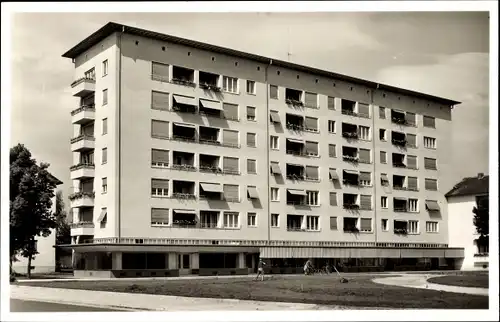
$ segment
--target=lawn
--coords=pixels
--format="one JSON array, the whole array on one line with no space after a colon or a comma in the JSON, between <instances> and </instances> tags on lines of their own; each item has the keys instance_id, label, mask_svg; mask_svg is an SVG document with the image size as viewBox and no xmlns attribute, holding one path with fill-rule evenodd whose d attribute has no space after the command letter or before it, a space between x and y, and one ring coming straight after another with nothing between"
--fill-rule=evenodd
<instances>
[{"instance_id":1,"label":"lawn","mask_svg":"<svg viewBox=\"0 0 500 322\"><path fill-rule=\"evenodd\" d=\"M435 277L428 279L429 282L438 284L455 286L472 287L489 288L489 278L488 274L465 274L463 275L452 275Z\"/></svg>"},{"instance_id":2,"label":"lawn","mask_svg":"<svg viewBox=\"0 0 500 322\"><path fill-rule=\"evenodd\" d=\"M482 296L460 294L377 284L370 280L376 276L363 275L353 276L348 275L349 283L340 283L336 276L267 276L264 282L254 281L249 277L236 278L166 280L142 280L70 281L22 283L24 285L119 292L156 294L194 297L215 298L304 303L345 306L366 307L441 309L488 309L488 297Z\"/></svg>"}]
</instances>

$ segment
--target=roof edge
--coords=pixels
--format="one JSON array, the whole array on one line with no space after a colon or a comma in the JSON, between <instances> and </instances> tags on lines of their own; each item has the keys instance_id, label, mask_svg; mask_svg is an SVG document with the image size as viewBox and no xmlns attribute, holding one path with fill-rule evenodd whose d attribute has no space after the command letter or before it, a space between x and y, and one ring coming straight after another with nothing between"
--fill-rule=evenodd
<instances>
[{"instance_id":1,"label":"roof edge","mask_svg":"<svg viewBox=\"0 0 500 322\"><path fill-rule=\"evenodd\" d=\"M115 32L123 32L135 35L171 42L220 53L248 59L264 63L271 63L275 65L296 70L347 81L377 89L386 90L427 99L453 107L462 103L461 102L437 96L371 81L355 77L345 75L312 67L288 62L224 47L209 44L188 39L129 26L113 22L109 22L63 54L62 57L74 59L75 58L89 48L93 46Z\"/></svg>"}]
</instances>

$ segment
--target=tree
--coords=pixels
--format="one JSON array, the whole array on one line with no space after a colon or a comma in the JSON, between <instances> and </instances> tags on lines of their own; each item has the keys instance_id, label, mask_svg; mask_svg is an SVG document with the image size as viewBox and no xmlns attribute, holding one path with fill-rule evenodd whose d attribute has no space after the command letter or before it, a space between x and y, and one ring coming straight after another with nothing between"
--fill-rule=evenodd
<instances>
[{"instance_id":1,"label":"tree","mask_svg":"<svg viewBox=\"0 0 500 322\"><path fill-rule=\"evenodd\" d=\"M473 222L476 228L478 234L480 235L477 241L478 246L489 245L489 202L488 197L481 197L477 199L477 207L474 207L473 210L474 215Z\"/></svg>"},{"instance_id":2,"label":"tree","mask_svg":"<svg viewBox=\"0 0 500 322\"><path fill-rule=\"evenodd\" d=\"M27 276L31 278L31 260L38 254L36 246L35 236L41 236L46 237L50 235L52 229L56 227L56 216L51 212L52 200L56 186L54 178L48 171L49 164L45 163L37 164L36 160L32 158L29 150L22 143L10 149L10 256L11 258L10 263L12 268L12 260L18 255L28 258Z\"/></svg>"},{"instance_id":3,"label":"tree","mask_svg":"<svg viewBox=\"0 0 500 322\"><path fill-rule=\"evenodd\" d=\"M70 226L67 221L67 214L64 208L64 201L62 191L56 191L55 207L55 211L54 216L55 214L57 224L56 229L56 245L67 244L71 244L71 237Z\"/></svg>"}]
</instances>

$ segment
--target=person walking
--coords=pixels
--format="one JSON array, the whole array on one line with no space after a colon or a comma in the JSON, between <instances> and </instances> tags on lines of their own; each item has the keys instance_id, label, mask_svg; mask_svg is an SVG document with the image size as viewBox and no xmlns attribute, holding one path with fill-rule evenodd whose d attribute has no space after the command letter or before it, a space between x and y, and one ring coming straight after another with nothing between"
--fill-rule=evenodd
<instances>
[{"instance_id":1,"label":"person walking","mask_svg":"<svg viewBox=\"0 0 500 322\"><path fill-rule=\"evenodd\" d=\"M305 275L309 275L311 273L312 263L310 259L307 259L309 260L305 263L304 268L304 273Z\"/></svg>"},{"instance_id":2,"label":"person walking","mask_svg":"<svg viewBox=\"0 0 500 322\"><path fill-rule=\"evenodd\" d=\"M261 277L262 282L264 279L264 271L263 267L267 264L261 259L259 259L258 266L258 272L256 278L255 276L255 280L259 280L258 279L260 275Z\"/></svg>"}]
</instances>

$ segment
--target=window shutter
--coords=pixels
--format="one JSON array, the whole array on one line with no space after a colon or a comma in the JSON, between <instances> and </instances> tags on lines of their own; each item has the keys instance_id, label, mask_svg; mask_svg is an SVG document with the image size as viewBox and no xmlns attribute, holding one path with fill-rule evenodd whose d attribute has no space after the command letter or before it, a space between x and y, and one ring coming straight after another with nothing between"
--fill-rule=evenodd
<instances>
[{"instance_id":1,"label":"window shutter","mask_svg":"<svg viewBox=\"0 0 500 322\"><path fill-rule=\"evenodd\" d=\"M425 182L425 189L428 190L437 190L437 180L433 179L427 179L426 177Z\"/></svg>"},{"instance_id":2,"label":"window shutter","mask_svg":"<svg viewBox=\"0 0 500 322\"><path fill-rule=\"evenodd\" d=\"M247 115L248 117L252 117L255 118L256 114L256 108L254 107L247 107Z\"/></svg>"},{"instance_id":3,"label":"window shutter","mask_svg":"<svg viewBox=\"0 0 500 322\"><path fill-rule=\"evenodd\" d=\"M152 108L156 109L167 110L169 109L169 93L154 91L152 91Z\"/></svg>"},{"instance_id":4,"label":"window shutter","mask_svg":"<svg viewBox=\"0 0 500 322\"><path fill-rule=\"evenodd\" d=\"M412 134L408 134L406 135L407 145L411 147L416 147L416 135Z\"/></svg>"},{"instance_id":5,"label":"window shutter","mask_svg":"<svg viewBox=\"0 0 500 322\"><path fill-rule=\"evenodd\" d=\"M152 149L152 162L170 163L169 162L169 151L167 150Z\"/></svg>"},{"instance_id":6,"label":"window shutter","mask_svg":"<svg viewBox=\"0 0 500 322\"><path fill-rule=\"evenodd\" d=\"M387 153L384 151L380 151L380 162L383 163L387 163Z\"/></svg>"},{"instance_id":7,"label":"window shutter","mask_svg":"<svg viewBox=\"0 0 500 322\"><path fill-rule=\"evenodd\" d=\"M223 132L223 144L233 146L238 146L239 144L239 133L238 131L228 130L225 129Z\"/></svg>"},{"instance_id":8,"label":"window shutter","mask_svg":"<svg viewBox=\"0 0 500 322\"><path fill-rule=\"evenodd\" d=\"M408 177L408 190L417 190L418 188L418 178L414 177Z\"/></svg>"},{"instance_id":9,"label":"window shutter","mask_svg":"<svg viewBox=\"0 0 500 322\"><path fill-rule=\"evenodd\" d=\"M338 229L337 224L337 217L330 217L330 229L332 230L336 230Z\"/></svg>"},{"instance_id":10,"label":"window shutter","mask_svg":"<svg viewBox=\"0 0 500 322\"><path fill-rule=\"evenodd\" d=\"M274 85L270 85L270 98L277 99L278 97L278 87Z\"/></svg>"},{"instance_id":11,"label":"window shutter","mask_svg":"<svg viewBox=\"0 0 500 322\"><path fill-rule=\"evenodd\" d=\"M254 133L247 133L247 146L254 147L256 146L256 134Z\"/></svg>"},{"instance_id":12,"label":"window shutter","mask_svg":"<svg viewBox=\"0 0 500 322\"><path fill-rule=\"evenodd\" d=\"M329 156L332 157L336 157L336 145L332 144L329 144Z\"/></svg>"},{"instance_id":13,"label":"window shutter","mask_svg":"<svg viewBox=\"0 0 500 322\"><path fill-rule=\"evenodd\" d=\"M336 192L330 192L330 206L335 206L339 205L337 203L337 196Z\"/></svg>"},{"instance_id":14,"label":"window shutter","mask_svg":"<svg viewBox=\"0 0 500 322\"><path fill-rule=\"evenodd\" d=\"M372 196L370 195L361 195L360 198L360 208L366 210L371 210L372 206Z\"/></svg>"},{"instance_id":15,"label":"window shutter","mask_svg":"<svg viewBox=\"0 0 500 322\"><path fill-rule=\"evenodd\" d=\"M436 168L436 159L428 158L424 158L424 165L425 169L430 169L435 170Z\"/></svg>"},{"instance_id":16,"label":"window shutter","mask_svg":"<svg viewBox=\"0 0 500 322\"><path fill-rule=\"evenodd\" d=\"M358 115L364 117L368 118L370 117L369 110L370 112L369 106L368 104L358 102Z\"/></svg>"},{"instance_id":17,"label":"window shutter","mask_svg":"<svg viewBox=\"0 0 500 322\"><path fill-rule=\"evenodd\" d=\"M328 109L333 110L335 110L335 98L333 97L328 97Z\"/></svg>"},{"instance_id":18,"label":"window shutter","mask_svg":"<svg viewBox=\"0 0 500 322\"><path fill-rule=\"evenodd\" d=\"M224 196L226 200L235 200L233 201L239 200L239 187L240 186L236 185L225 184L223 187Z\"/></svg>"},{"instance_id":19,"label":"window shutter","mask_svg":"<svg viewBox=\"0 0 500 322\"><path fill-rule=\"evenodd\" d=\"M416 115L414 113L406 112L405 117L405 121L406 119L407 124L411 125L415 125L416 123Z\"/></svg>"},{"instance_id":20,"label":"window shutter","mask_svg":"<svg viewBox=\"0 0 500 322\"><path fill-rule=\"evenodd\" d=\"M239 160L238 158L228 157L224 157L223 160L223 169L224 171L239 172Z\"/></svg>"},{"instance_id":21,"label":"window shutter","mask_svg":"<svg viewBox=\"0 0 500 322\"><path fill-rule=\"evenodd\" d=\"M309 179L318 179L319 177L319 168L315 166L306 166L306 177Z\"/></svg>"},{"instance_id":22,"label":"window shutter","mask_svg":"<svg viewBox=\"0 0 500 322\"><path fill-rule=\"evenodd\" d=\"M152 188L159 188L168 189L169 187L169 180L159 179L152 179Z\"/></svg>"},{"instance_id":23,"label":"window shutter","mask_svg":"<svg viewBox=\"0 0 500 322\"><path fill-rule=\"evenodd\" d=\"M370 163L371 161L371 153L369 149L359 149L359 162L366 163Z\"/></svg>"},{"instance_id":24,"label":"window shutter","mask_svg":"<svg viewBox=\"0 0 500 322\"><path fill-rule=\"evenodd\" d=\"M305 105L309 107L317 107L318 104L317 99L317 94L315 93L305 92Z\"/></svg>"},{"instance_id":25,"label":"window shutter","mask_svg":"<svg viewBox=\"0 0 500 322\"><path fill-rule=\"evenodd\" d=\"M371 220L372 222L371 218L361 218L360 223L360 230L363 231L371 231L372 229Z\"/></svg>"},{"instance_id":26,"label":"window shutter","mask_svg":"<svg viewBox=\"0 0 500 322\"><path fill-rule=\"evenodd\" d=\"M152 78L155 80L165 81L169 81L169 65L160 63L152 62Z\"/></svg>"},{"instance_id":27,"label":"window shutter","mask_svg":"<svg viewBox=\"0 0 500 322\"><path fill-rule=\"evenodd\" d=\"M250 173L256 173L256 161L254 160L248 159L247 162L247 172Z\"/></svg>"},{"instance_id":28,"label":"window shutter","mask_svg":"<svg viewBox=\"0 0 500 322\"><path fill-rule=\"evenodd\" d=\"M152 137L168 138L169 136L169 122L165 121L152 120Z\"/></svg>"},{"instance_id":29,"label":"window shutter","mask_svg":"<svg viewBox=\"0 0 500 322\"><path fill-rule=\"evenodd\" d=\"M317 130L318 128L318 120L317 118L309 117L305 117L305 127L308 129L313 130Z\"/></svg>"},{"instance_id":30,"label":"window shutter","mask_svg":"<svg viewBox=\"0 0 500 322\"><path fill-rule=\"evenodd\" d=\"M386 111L384 107L379 107L379 118L382 119L386 119Z\"/></svg>"},{"instance_id":31,"label":"window shutter","mask_svg":"<svg viewBox=\"0 0 500 322\"><path fill-rule=\"evenodd\" d=\"M435 128L435 118L427 116L424 116L423 119L423 123L424 127L428 127Z\"/></svg>"},{"instance_id":32,"label":"window shutter","mask_svg":"<svg viewBox=\"0 0 500 322\"><path fill-rule=\"evenodd\" d=\"M163 208L152 208L151 213L151 221L152 223L157 222L168 223L169 217L169 209Z\"/></svg>"},{"instance_id":33,"label":"window shutter","mask_svg":"<svg viewBox=\"0 0 500 322\"><path fill-rule=\"evenodd\" d=\"M306 148L306 152L307 154L318 155L318 143L316 142L306 141L306 145L305 143Z\"/></svg>"},{"instance_id":34,"label":"window shutter","mask_svg":"<svg viewBox=\"0 0 500 322\"><path fill-rule=\"evenodd\" d=\"M407 158L407 167L410 169L417 169L417 157L415 156L408 155Z\"/></svg>"},{"instance_id":35,"label":"window shutter","mask_svg":"<svg viewBox=\"0 0 500 322\"><path fill-rule=\"evenodd\" d=\"M360 172L359 176L359 180L366 181L372 182L371 181L371 172Z\"/></svg>"},{"instance_id":36,"label":"window shutter","mask_svg":"<svg viewBox=\"0 0 500 322\"><path fill-rule=\"evenodd\" d=\"M233 120L237 120L239 119L238 114L238 105L235 104L223 103L223 108L224 116L226 119Z\"/></svg>"}]
</instances>

